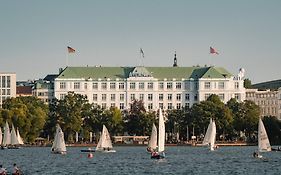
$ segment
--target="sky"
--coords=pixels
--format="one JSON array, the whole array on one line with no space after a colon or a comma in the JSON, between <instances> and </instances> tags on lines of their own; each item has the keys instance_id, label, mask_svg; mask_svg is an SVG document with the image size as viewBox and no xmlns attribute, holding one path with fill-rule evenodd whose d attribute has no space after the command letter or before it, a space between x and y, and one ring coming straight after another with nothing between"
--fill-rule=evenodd
<instances>
[{"instance_id":1,"label":"sky","mask_svg":"<svg viewBox=\"0 0 281 175\"><path fill-rule=\"evenodd\" d=\"M256 83L272 80L281 79L281 58L281 0L237 0L233 1L229 0L108 0L85 0L81 1L73 0L50 0L46 1L30 0L16 0L10 1L0 0L0 72L15 72L18 80L35 80L44 77L48 74L57 74L60 68L68 66L107 66L111 67L118 66L148 66L163 67L172 66L175 50L177 54L178 65L183 67L212 65L225 68L235 76L240 68L245 68L245 77ZM218 50L219 55L211 55L209 51L210 45ZM77 51L71 54L67 53L67 46L73 47ZM140 54L140 47L144 53L144 59Z\"/></svg>"}]
</instances>

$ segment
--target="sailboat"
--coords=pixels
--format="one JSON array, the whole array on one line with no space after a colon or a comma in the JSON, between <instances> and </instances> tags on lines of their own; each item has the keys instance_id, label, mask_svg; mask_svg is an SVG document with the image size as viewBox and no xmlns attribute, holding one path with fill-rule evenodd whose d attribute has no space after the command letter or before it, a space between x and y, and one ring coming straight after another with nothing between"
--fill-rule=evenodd
<instances>
[{"instance_id":1,"label":"sailboat","mask_svg":"<svg viewBox=\"0 0 281 175\"><path fill-rule=\"evenodd\" d=\"M110 135L106 127L105 126L104 124L103 127L102 134L97 145L96 150L97 151L112 152L116 152L116 150L113 150L113 148L111 140Z\"/></svg>"},{"instance_id":2,"label":"sailboat","mask_svg":"<svg viewBox=\"0 0 281 175\"><path fill-rule=\"evenodd\" d=\"M20 135L18 128L17 131L17 136L19 144L19 145L23 145L24 144L23 140Z\"/></svg>"},{"instance_id":3,"label":"sailboat","mask_svg":"<svg viewBox=\"0 0 281 175\"><path fill-rule=\"evenodd\" d=\"M164 153L165 147L165 124L164 117L162 113L162 109L160 109L159 112L159 124L158 131L159 129L158 134L158 146L157 151L153 151L151 155L151 158L156 159L160 159L165 158L165 151Z\"/></svg>"},{"instance_id":4,"label":"sailboat","mask_svg":"<svg viewBox=\"0 0 281 175\"><path fill-rule=\"evenodd\" d=\"M18 148L19 143L17 135L13 124L12 123L11 137L11 143L9 147L7 148L12 149L18 149L19 147Z\"/></svg>"},{"instance_id":5,"label":"sailboat","mask_svg":"<svg viewBox=\"0 0 281 175\"><path fill-rule=\"evenodd\" d=\"M64 134L62 130L59 125L60 124L57 124L56 129L56 131L53 144L51 150L52 153L59 154L66 154L66 147L64 139Z\"/></svg>"},{"instance_id":6,"label":"sailboat","mask_svg":"<svg viewBox=\"0 0 281 175\"><path fill-rule=\"evenodd\" d=\"M9 126L7 120L4 128L4 134L1 147L3 149L8 147L9 144L10 146L11 142L11 136Z\"/></svg>"},{"instance_id":7,"label":"sailboat","mask_svg":"<svg viewBox=\"0 0 281 175\"><path fill-rule=\"evenodd\" d=\"M151 153L152 152L156 150L157 146L157 129L154 123L153 122L152 130L150 138L147 149L147 151Z\"/></svg>"},{"instance_id":8,"label":"sailboat","mask_svg":"<svg viewBox=\"0 0 281 175\"><path fill-rule=\"evenodd\" d=\"M216 149L215 143L216 135L216 125L214 119L213 121L211 117L210 120L210 122L207 129L205 136L203 140L203 144L202 142L203 145L208 145L210 146L210 150L212 151Z\"/></svg>"},{"instance_id":9,"label":"sailboat","mask_svg":"<svg viewBox=\"0 0 281 175\"><path fill-rule=\"evenodd\" d=\"M258 154L261 152L267 152L271 151L271 146L269 141L268 136L263 123L261 118L259 119L258 132L258 153L256 152L254 152L254 157L261 158L262 158L262 155Z\"/></svg>"}]
</instances>

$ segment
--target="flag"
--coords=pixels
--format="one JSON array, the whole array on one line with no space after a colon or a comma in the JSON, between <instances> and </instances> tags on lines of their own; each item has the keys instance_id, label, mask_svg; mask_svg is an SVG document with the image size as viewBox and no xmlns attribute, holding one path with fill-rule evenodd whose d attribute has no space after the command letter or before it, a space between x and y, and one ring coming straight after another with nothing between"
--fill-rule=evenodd
<instances>
[{"instance_id":1,"label":"flag","mask_svg":"<svg viewBox=\"0 0 281 175\"><path fill-rule=\"evenodd\" d=\"M219 54L216 50L215 48L211 47L210 48L210 54L217 54L218 55Z\"/></svg>"},{"instance_id":2,"label":"flag","mask_svg":"<svg viewBox=\"0 0 281 175\"><path fill-rule=\"evenodd\" d=\"M140 52L143 58L144 58L144 53L142 49L143 48L140 48Z\"/></svg>"},{"instance_id":3,"label":"flag","mask_svg":"<svg viewBox=\"0 0 281 175\"><path fill-rule=\"evenodd\" d=\"M68 53L75 53L75 49L72 48L68 46L67 49L68 49Z\"/></svg>"}]
</instances>

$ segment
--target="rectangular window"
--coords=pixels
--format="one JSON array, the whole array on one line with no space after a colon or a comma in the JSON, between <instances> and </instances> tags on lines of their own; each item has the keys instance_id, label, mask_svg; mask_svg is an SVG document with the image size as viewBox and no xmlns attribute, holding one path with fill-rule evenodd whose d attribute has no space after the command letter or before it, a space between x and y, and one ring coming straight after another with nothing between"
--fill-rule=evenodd
<instances>
[{"instance_id":1,"label":"rectangular window","mask_svg":"<svg viewBox=\"0 0 281 175\"><path fill-rule=\"evenodd\" d=\"M106 109L106 103L102 103L101 107L103 108L101 109Z\"/></svg>"},{"instance_id":2,"label":"rectangular window","mask_svg":"<svg viewBox=\"0 0 281 175\"><path fill-rule=\"evenodd\" d=\"M223 94L218 94L219 97L221 101L224 101L225 99L225 95Z\"/></svg>"},{"instance_id":3,"label":"rectangular window","mask_svg":"<svg viewBox=\"0 0 281 175\"><path fill-rule=\"evenodd\" d=\"M198 94L195 94L194 97L194 101L197 101L198 99Z\"/></svg>"},{"instance_id":4,"label":"rectangular window","mask_svg":"<svg viewBox=\"0 0 281 175\"><path fill-rule=\"evenodd\" d=\"M74 82L74 89L80 89L80 82Z\"/></svg>"},{"instance_id":5,"label":"rectangular window","mask_svg":"<svg viewBox=\"0 0 281 175\"><path fill-rule=\"evenodd\" d=\"M220 89L224 89L225 87L225 83L223 82L218 82L218 88Z\"/></svg>"},{"instance_id":6,"label":"rectangular window","mask_svg":"<svg viewBox=\"0 0 281 175\"><path fill-rule=\"evenodd\" d=\"M181 101L181 94L176 94L176 99L177 101Z\"/></svg>"},{"instance_id":7,"label":"rectangular window","mask_svg":"<svg viewBox=\"0 0 281 175\"><path fill-rule=\"evenodd\" d=\"M119 83L119 89L122 90L124 89L124 83Z\"/></svg>"},{"instance_id":8,"label":"rectangular window","mask_svg":"<svg viewBox=\"0 0 281 175\"><path fill-rule=\"evenodd\" d=\"M60 89L66 89L66 83L64 82L60 82Z\"/></svg>"},{"instance_id":9,"label":"rectangular window","mask_svg":"<svg viewBox=\"0 0 281 175\"><path fill-rule=\"evenodd\" d=\"M66 94L60 94L60 100L63 100L65 98Z\"/></svg>"},{"instance_id":10,"label":"rectangular window","mask_svg":"<svg viewBox=\"0 0 281 175\"><path fill-rule=\"evenodd\" d=\"M116 86L114 82L111 82L110 85L110 89L115 89L116 87Z\"/></svg>"},{"instance_id":11,"label":"rectangular window","mask_svg":"<svg viewBox=\"0 0 281 175\"><path fill-rule=\"evenodd\" d=\"M148 103L148 109L151 110L153 109L153 103Z\"/></svg>"},{"instance_id":12,"label":"rectangular window","mask_svg":"<svg viewBox=\"0 0 281 175\"><path fill-rule=\"evenodd\" d=\"M182 85L181 82L176 82L176 89L181 89Z\"/></svg>"},{"instance_id":13,"label":"rectangular window","mask_svg":"<svg viewBox=\"0 0 281 175\"><path fill-rule=\"evenodd\" d=\"M106 98L107 94L102 94L102 101L106 101Z\"/></svg>"},{"instance_id":14,"label":"rectangular window","mask_svg":"<svg viewBox=\"0 0 281 175\"><path fill-rule=\"evenodd\" d=\"M11 80L10 76L7 76L7 88L10 88L11 86Z\"/></svg>"},{"instance_id":15,"label":"rectangular window","mask_svg":"<svg viewBox=\"0 0 281 175\"><path fill-rule=\"evenodd\" d=\"M204 85L205 90L206 89L210 89L211 87L211 82L205 82Z\"/></svg>"},{"instance_id":16,"label":"rectangular window","mask_svg":"<svg viewBox=\"0 0 281 175\"><path fill-rule=\"evenodd\" d=\"M115 107L115 103L111 103L111 108Z\"/></svg>"},{"instance_id":17,"label":"rectangular window","mask_svg":"<svg viewBox=\"0 0 281 175\"><path fill-rule=\"evenodd\" d=\"M189 101L190 99L190 94L185 94L185 101Z\"/></svg>"},{"instance_id":18,"label":"rectangular window","mask_svg":"<svg viewBox=\"0 0 281 175\"><path fill-rule=\"evenodd\" d=\"M93 94L93 101L97 101L98 97L98 94Z\"/></svg>"},{"instance_id":19,"label":"rectangular window","mask_svg":"<svg viewBox=\"0 0 281 175\"><path fill-rule=\"evenodd\" d=\"M124 101L124 94L120 94L120 101Z\"/></svg>"},{"instance_id":20,"label":"rectangular window","mask_svg":"<svg viewBox=\"0 0 281 175\"><path fill-rule=\"evenodd\" d=\"M6 76L2 76L2 88L5 88L6 86Z\"/></svg>"},{"instance_id":21,"label":"rectangular window","mask_svg":"<svg viewBox=\"0 0 281 175\"><path fill-rule=\"evenodd\" d=\"M131 101L134 101L135 99L135 94L131 94L130 97Z\"/></svg>"},{"instance_id":22,"label":"rectangular window","mask_svg":"<svg viewBox=\"0 0 281 175\"><path fill-rule=\"evenodd\" d=\"M119 106L120 110L123 110L124 108L124 103L120 103Z\"/></svg>"},{"instance_id":23,"label":"rectangular window","mask_svg":"<svg viewBox=\"0 0 281 175\"><path fill-rule=\"evenodd\" d=\"M164 106L163 103L159 103L159 108L162 109L163 109Z\"/></svg>"},{"instance_id":24,"label":"rectangular window","mask_svg":"<svg viewBox=\"0 0 281 175\"><path fill-rule=\"evenodd\" d=\"M144 94L139 94L139 100L144 101Z\"/></svg>"},{"instance_id":25,"label":"rectangular window","mask_svg":"<svg viewBox=\"0 0 281 175\"><path fill-rule=\"evenodd\" d=\"M167 89L172 89L173 88L172 83L173 82L168 82L167 85Z\"/></svg>"},{"instance_id":26,"label":"rectangular window","mask_svg":"<svg viewBox=\"0 0 281 175\"><path fill-rule=\"evenodd\" d=\"M234 97L237 101L238 100L240 99L240 95L237 93L236 92Z\"/></svg>"},{"instance_id":27,"label":"rectangular window","mask_svg":"<svg viewBox=\"0 0 281 175\"><path fill-rule=\"evenodd\" d=\"M148 82L147 87L149 89L153 89L153 82Z\"/></svg>"},{"instance_id":28,"label":"rectangular window","mask_svg":"<svg viewBox=\"0 0 281 175\"><path fill-rule=\"evenodd\" d=\"M102 82L101 87L103 89L107 89L107 83L106 82Z\"/></svg>"},{"instance_id":29,"label":"rectangular window","mask_svg":"<svg viewBox=\"0 0 281 175\"><path fill-rule=\"evenodd\" d=\"M130 89L135 89L136 87L135 88L135 83L133 82L131 83L130 84Z\"/></svg>"},{"instance_id":30,"label":"rectangular window","mask_svg":"<svg viewBox=\"0 0 281 175\"><path fill-rule=\"evenodd\" d=\"M172 103L168 103L168 110L174 109L173 108Z\"/></svg>"},{"instance_id":31,"label":"rectangular window","mask_svg":"<svg viewBox=\"0 0 281 175\"><path fill-rule=\"evenodd\" d=\"M141 82L139 84L139 89L144 89L144 84L145 83Z\"/></svg>"},{"instance_id":32,"label":"rectangular window","mask_svg":"<svg viewBox=\"0 0 281 175\"><path fill-rule=\"evenodd\" d=\"M87 83L84 83L84 89L87 89Z\"/></svg>"},{"instance_id":33,"label":"rectangular window","mask_svg":"<svg viewBox=\"0 0 281 175\"><path fill-rule=\"evenodd\" d=\"M189 103L185 103L185 107L187 110L190 106L190 104Z\"/></svg>"},{"instance_id":34,"label":"rectangular window","mask_svg":"<svg viewBox=\"0 0 281 175\"><path fill-rule=\"evenodd\" d=\"M6 89L2 89L2 95L6 95Z\"/></svg>"},{"instance_id":35,"label":"rectangular window","mask_svg":"<svg viewBox=\"0 0 281 175\"><path fill-rule=\"evenodd\" d=\"M159 82L159 84L158 85L160 90L164 89L164 83L163 82Z\"/></svg>"},{"instance_id":36,"label":"rectangular window","mask_svg":"<svg viewBox=\"0 0 281 175\"><path fill-rule=\"evenodd\" d=\"M168 94L167 98L170 102L172 99L172 94Z\"/></svg>"},{"instance_id":37,"label":"rectangular window","mask_svg":"<svg viewBox=\"0 0 281 175\"><path fill-rule=\"evenodd\" d=\"M181 103L177 103L177 104L176 108L179 109L181 109Z\"/></svg>"},{"instance_id":38,"label":"rectangular window","mask_svg":"<svg viewBox=\"0 0 281 175\"><path fill-rule=\"evenodd\" d=\"M97 82L93 82L92 85L92 89L93 89L97 90L98 88L98 83Z\"/></svg>"},{"instance_id":39,"label":"rectangular window","mask_svg":"<svg viewBox=\"0 0 281 175\"><path fill-rule=\"evenodd\" d=\"M153 94L148 94L148 101L152 101L153 99Z\"/></svg>"},{"instance_id":40,"label":"rectangular window","mask_svg":"<svg viewBox=\"0 0 281 175\"><path fill-rule=\"evenodd\" d=\"M10 89L7 89L7 95L12 95L10 93Z\"/></svg>"},{"instance_id":41,"label":"rectangular window","mask_svg":"<svg viewBox=\"0 0 281 175\"><path fill-rule=\"evenodd\" d=\"M164 95L163 94L159 94L159 101L163 101Z\"/></svg>"},{"instance_id":42,"label":"rectangular window","mask_svg":"<svg viewBox=\"0 0 281 175\"><path fill-rule=\"evenodd\" d=\"M115 94L111 94L111 101L115 101L116 97L115 99L116 95Z\"/></svg>"},{"instance_id":43,"label":"rectangular window","mask_svg":"<svg viewBox=\"0 0 281 175\"><path fill-rule=\"evenodd\" d=\"M235 89L239 89L239 82L235 82Z\"/></svg>"}]
</instances>

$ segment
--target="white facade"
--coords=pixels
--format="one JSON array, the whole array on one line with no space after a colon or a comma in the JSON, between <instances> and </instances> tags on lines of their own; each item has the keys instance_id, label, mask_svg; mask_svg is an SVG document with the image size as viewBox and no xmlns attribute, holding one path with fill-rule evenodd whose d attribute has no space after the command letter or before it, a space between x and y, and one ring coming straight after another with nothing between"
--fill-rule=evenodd
<instances>
[{"instance_id":1,"label":"white facade","mask_svg":"<svg viewBox=\"0 0 281 175\"><path fill-rule=\"evenodd\" d=\"M169 79L164 78L160 80L151 76L130 76L124 79L111 79L106 77L93 80L90 78L64 78L60 76L54 80L54 90L55 98L59 99L63 99L66 94L70 91L79 94L87 96L89 103L93 103L99 105L104 108L107 108L115 106L121 109L128 109L133 100L142 100L147 110L155 110L159 108L168 109L179 109L183 107L190 107L195 103L205 100L210 94L216 94L220 96L221 100L225 103L232 98L236 98L240 102L245 100L245 89L243 86L243 80L235 77L221 78L200 78L196 80L189 78L190 79L180 78Z\"/></svg>"},{"instance_id":2,"label":"white facade","mask_svg":"<svg viewBox=\"0 0 281 175\"><path fill-rule=\"evenodd\" d=\"M16 74L14 73L10 73L0 72L0 107L2 107L2 104L4 100L12 97L16 97Z\"/></svg>"}]
</instances>

